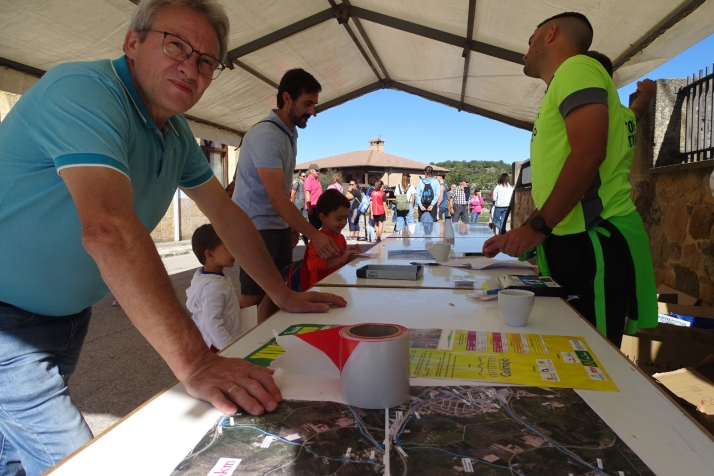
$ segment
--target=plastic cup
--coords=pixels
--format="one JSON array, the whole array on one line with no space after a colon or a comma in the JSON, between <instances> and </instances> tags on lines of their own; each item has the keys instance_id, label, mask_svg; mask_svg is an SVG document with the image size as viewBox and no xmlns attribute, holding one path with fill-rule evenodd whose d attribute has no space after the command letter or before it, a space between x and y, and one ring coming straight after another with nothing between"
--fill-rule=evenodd
<instances>
[{"instance_id":1,"label":"plastic cup","mask_svg":"<svg viewBox=\"0 0 714 476\"><path fill-rule=\"evenodd\" d=\"M429 251L437 262L443 262L448 260L451 249L451 246L448 244L437 243L430 247L428 251Z\"/></svg>"},{"instance_id":2,"label":"plastic cup","mask_svg":"<svg viewBox=\"0 0 714 476\"><path fill-rule=\"evenodd\" d=\"M534 304L535 296L534 292L523 290L513 290L505 289L498 292L498 300L500 309L506 325L514 327L522 327L526 326Z\"/></svg>"}]
</instances>

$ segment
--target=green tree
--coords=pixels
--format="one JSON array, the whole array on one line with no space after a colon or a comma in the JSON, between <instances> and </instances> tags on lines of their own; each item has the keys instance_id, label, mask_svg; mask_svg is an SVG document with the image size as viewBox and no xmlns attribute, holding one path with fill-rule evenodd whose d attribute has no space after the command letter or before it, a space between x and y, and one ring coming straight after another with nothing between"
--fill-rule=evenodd
<instances>
[{"instance_id":1,"label":"green tree","mask_svg":"<svg viewBox=\"0 0 714 476\"><path fill-rule=\"evenodd\" d=\"M496 185L501 174L506 173L511 174L512 166L502 161L452 161L451 160L431 164L450 169L445 179L446 183L450 185L455 183L458 184L461 178L465 178L469 181L470 189L480 188L486 191L491 191Z\"/></svg>"}]
</instances>

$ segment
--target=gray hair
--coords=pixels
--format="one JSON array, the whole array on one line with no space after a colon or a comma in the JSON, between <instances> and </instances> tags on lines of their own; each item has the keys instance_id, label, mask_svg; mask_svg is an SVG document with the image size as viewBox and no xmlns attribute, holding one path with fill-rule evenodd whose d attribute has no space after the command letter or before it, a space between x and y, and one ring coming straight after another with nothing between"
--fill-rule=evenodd
<instances>
[{"instance_id":1,"label":"gray hair","mask_svg":"<svg viewBox=\"0 0 714 476\"><path fill-rule=\"evenodd\" d=\"M228 45L228 37L230 29L229 21L224 8L221 4L214 0L141 0L130 21L129 26L129 30L140 32L139 38L140 42L144 41L147 32L143 30L150 29L156 17L156 14L163 8L169 6L184 6L204 16L211 24L215 30L219 41L220 47L219 60L224 62L227 53Z\"/></svg>"}]
</instances>

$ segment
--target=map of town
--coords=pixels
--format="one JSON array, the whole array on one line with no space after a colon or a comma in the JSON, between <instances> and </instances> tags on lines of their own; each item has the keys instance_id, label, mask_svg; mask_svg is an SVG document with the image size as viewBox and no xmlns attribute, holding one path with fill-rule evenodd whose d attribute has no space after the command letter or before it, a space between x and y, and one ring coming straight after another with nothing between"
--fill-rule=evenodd
<instances>
[{"instance_id":1,"label":"map of town","mask_svg":"<svg viewBox=\"0 0 714 476\"><path fill-rule=\"evenodd\" d=\"M401 406L390 409L386 420L384 410L365 410L334 402L284 401L276 412L255 417L241 414L222 417L177 467L171 475L245 474L258 475L328 475L385 474L385 432L389 433L388 458L390 475L462 475L466 473L494 476L517 475L521 476L648 475L654 474L639 458L572 389L536 387L470 386L432 386L428 387L412 387L410 400Z\"/></svg>"}]
</instances>

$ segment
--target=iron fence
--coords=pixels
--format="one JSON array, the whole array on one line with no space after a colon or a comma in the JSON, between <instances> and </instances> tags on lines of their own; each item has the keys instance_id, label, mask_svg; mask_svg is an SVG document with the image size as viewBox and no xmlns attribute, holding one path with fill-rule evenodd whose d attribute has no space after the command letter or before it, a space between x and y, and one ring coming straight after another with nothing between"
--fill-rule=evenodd
<instances>
[{"instance_id":1,"label":"iron fence","mask_svg":"<svg viewBox=\"0 0 714 476\"><path fill-rule=\"evenodd\" d=\"M680 88L677 92L683 103L683 130L684 136L681 142L679 159L684 163L691 163L714 159L714 72L707 66L705 70L700 70L698 76L696 73L687 78L687 85Z\"/></svg>"}]
</instances>

